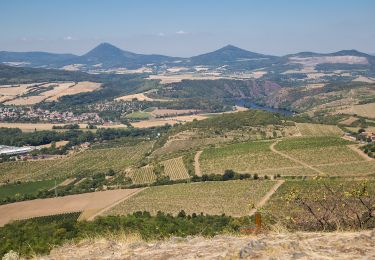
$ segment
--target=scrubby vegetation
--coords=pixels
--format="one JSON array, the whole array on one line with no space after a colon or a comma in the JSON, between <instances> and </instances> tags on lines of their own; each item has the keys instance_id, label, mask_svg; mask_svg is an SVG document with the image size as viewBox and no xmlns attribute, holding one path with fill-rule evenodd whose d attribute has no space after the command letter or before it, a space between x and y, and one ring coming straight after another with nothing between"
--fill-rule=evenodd
<instances>
[{"instance_id":1,"label":"scrubby vegetation","mask_svg":"<svg viewBox=\"0 0 375 260\"><path fill-rule=\"evenodd\" d=\"M78 241L90 237L104 236L108 234L116 235L138 233L144 240L162 239L174 236L185 237L191 235L198 235L211 237L218 234L225 233L237 233L240 227L251 224L251 219L247 217L237 219L232 217L223 215L219 216L214 216L199 214L195 214L187 215L183 210L176 216L159 212L155 216L151 216L148 212L135 212L134 214L120 217L116 216L101 217L92 222L76 222L74 218L60 217L51 217L39 219L34 219L22 221L17 221L0 228L0 235L1 239L0 248L0 257L11 250L16 251L25 256L30 256L36 254L46 254L55 246L70 241Z\"/></svg>"},{"instance_id":2,"label":"scrubby vegetation","mask_svg":"<svg viewBox=\"0 0 375 260\"><path fill-rule=\"evenodd\" d=\"M273 196L264 209L263 213L269 217L270 223L277 223L292 230L322 231L343 230L347 229L356 230L375 227L375 218L374 214L375 206L375 186L373 181L344 180L336 179L314 179L316 180L294 181L287 181Z\"/></svg>"}]
</instances>

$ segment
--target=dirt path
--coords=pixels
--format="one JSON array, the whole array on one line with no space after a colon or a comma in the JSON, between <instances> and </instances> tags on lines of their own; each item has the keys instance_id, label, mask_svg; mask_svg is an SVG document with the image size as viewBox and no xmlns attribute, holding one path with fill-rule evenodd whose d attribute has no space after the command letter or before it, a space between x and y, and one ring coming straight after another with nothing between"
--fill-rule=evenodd
<instances>
[{"instance_id":1,"label":"dirt path","mask_svg":"<svg viewBox=\"0 0 375 260\"><path fill-rule=\"evenodd\" d=\"M203 151L199 151L195 154L194 159L195 174L198 176L202 176L202 172L201 172L199 160L201 155Z\"/></svg>"},{"instance_id":2,"label":"dirt path","mask_svg":"<svg viewBox=\"0 0 375 260\"><path fill-rule=\"evenodd\" d=\"M251 211L250 210L249 216L250 216L254 215L257 211L259 209L263 207L271 197L277 190L285 181L286 180L278 180L277 182L265 195Z\"/></svg>"},{"instance_id":3,"label":"dirt path","mask_svg":"<svg viewBox=\"0 0 375 260\"><path fill-rule=\"evenodd\" d=\"M147 187L145 188L137 189L135 192L126 197L120 199L111 204L104 208L100 210L95 213L93 212L90 214L85 214L86 212L84 211L79 218L82 219L89 220L89 221L93 220L98 216L109 210L115 206L128 199L132 197L142 191L146 189L147 189Z\"/></svg>"},{"instance_id":4,"label":"dirt path","mask_svg":"<svg viewBox=\"0 0 375 260\"><path fill-rule=\"evenodd\" d=\"M347 145L347 147L348 147L359 155L367 161L373 161L374 159L369 157L368 155L358 148L358 146L354 144L355 145Z\"/></svg>"},{"instance_id":5,"label":"dirt path","mask_svg":"<svg viewBox=\"0 0 375 260\"><path fill-rule=\"evenodd\" d=\"M294 158L290 156L275 149L275 145L282 140L277 140L277 141L271 144L270 149L271 151L280 155L297 163L305 167L309 168L314 171L320 174L321 175L325 175L325 173L318 169L312 166Z\"/></svg>"}]
</instances>

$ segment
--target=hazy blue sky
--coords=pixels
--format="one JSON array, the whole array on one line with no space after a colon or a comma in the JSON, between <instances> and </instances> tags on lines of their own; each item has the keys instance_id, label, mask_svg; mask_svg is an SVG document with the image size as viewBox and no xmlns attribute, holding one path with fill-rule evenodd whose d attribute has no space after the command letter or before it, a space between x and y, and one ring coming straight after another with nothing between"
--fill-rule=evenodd
<instances>
[{"instance_id":1,"label":"hazy blue sky","mask_svg":"<svg viewBox=\"0 0 375 260\"><path fill-rule=\"evenodd\" d=\"M0 0L0 50L23 51L40 50L44 51L83 54L101 42L109 42L123 49L141 53L156 53L180 56L189 56L213 50L227 44L232 44L253 51L269 54L283 54L301 51L329 52L344 49L356 49L367 52L375 53L375 0L369 0L183 0L64 0Z\"/></svg>"}]
</instances>

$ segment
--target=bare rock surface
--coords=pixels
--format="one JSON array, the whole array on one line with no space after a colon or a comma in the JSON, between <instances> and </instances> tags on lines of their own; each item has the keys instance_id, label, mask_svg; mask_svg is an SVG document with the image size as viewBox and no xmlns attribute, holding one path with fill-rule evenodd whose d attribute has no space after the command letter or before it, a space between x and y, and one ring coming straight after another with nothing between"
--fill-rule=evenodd
<instances>
[{"instance_id":1,"label":"bare rock surface","mask_svg":"<svg viewBox=\"0 0 375 260\"><path fill-rule=\"evenodd\" d=\"M152 259L375 259L375 229L374 231L352 232L314 233L301 233L263 234L256 236L217 236L213 238L194 237L180 238L171 238L165 241L145 242L141 240L137 241L123 241L107 239L87 240L75 245L67 245L53 249L49 255L38 258L41 259Z\"/></svg>"}]
</instances>

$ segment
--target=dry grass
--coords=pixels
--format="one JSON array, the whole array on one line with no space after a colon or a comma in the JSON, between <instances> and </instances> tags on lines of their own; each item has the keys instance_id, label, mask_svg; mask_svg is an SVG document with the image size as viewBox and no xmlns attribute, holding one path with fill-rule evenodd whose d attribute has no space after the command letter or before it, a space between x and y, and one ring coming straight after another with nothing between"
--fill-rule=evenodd
<instances>
[{"instance_id":1,"label":"dry grass","mask_svg":"<svg viewBox=\"0 0 375 260\"><path fill-rule=\"evenodd\" d=\"M352 111L352 113L357 114L357 115L369 118L375 118L375 103L368 103L370 104L357 105L353 106Z\"/></svg>"},{"instance_id":2,"label":"dry grass","mask_svg":"<svg viewBox=\"0 0 375 260\"><path fill-rule=\"evenodd\" d=\"M133 99L137 99L139 101L154 101L154 99L147 97L144 93L140 93L138 94L134 94L122 96L115 99L115 100L120 101L133 101Z\"/></svg>"},{"instance_id":3,"label":"dry grass","mask_svg":"<svg viewBox=\"0 0 375 260\"><path fill-rule=\"evenodd\" d=\"M132 101L135 99L139 101L154 101L165 102L169 100L165 99L156 99L148 97L147 94L153 91L148 91L148 92L133 94L122 96L115 99L117 101Z\"/></svg>"},{"instance_id":4,"label":"dry grass","mask_svg":"<svg viewBox=\"0 0 375 260\"><path fill-rule=\"evenodd\" d=\"M93 214L113 204L119 200L126 198L141 190L141 189L125 189L121 190L115 190L99 192L88 193L76 195L71 195L62 197L43 199L38 199L30 201L19 202L0 206L0 227L11 221L14 220L26 219L36 217L54 215L72 212L83 212L88 219ZM92 214L85 214L86 211Z\"/></svg>"},{"instance_id":5,"label":"dry grass","mask_svg":"<svg viewBox=\"0 0 375 260\"><path fill-rule=\"evenodd\" d=\"M23 84L16 86L12 86L6 85L4 86L0 86L0 90L1 96L0 101L7 105L31 105L39 103L45 101L57 101L61 97L67 95L71 95L78 94L84 92L89 92L94 91L100 88L101 84L92 82L80 82L76 83L72 82L57 82L55 83L45 83ZM33 95L32 92L36 90L39 92L38 95ZM52 87L54 89L47 90L47 89Z\"/></svg>"},{"instance_id":6,"label":"dry grass","mask_svg":"<svg viewBox=\"0 0 375 260\"><path fill-rule=\"evenodd\" d=\"M191 122L195 119L198 120L202 120L207 118L207 116L201 115L189 115L187 116L180 116L170 117L162 119L153 119L140 121L131 123L132 126L138 128L145 128L159 126L163 126L167 124L172 125L173 125L181 123Z\"/></svg>"},{"instance_id":7,"label":"dry grass","mask_svg":"<svg viewBox=\"0 0 375 260\"><path fill-rule=\"evenodd\" d=\"M43 93L44 96L48 96L52 94L54 94L45 100L48 101L56 101L61 97L67 95L73 95L78 94L84 92L91 92L97 90L101 87L101 83L89 82L85 81L87 82L77 82L79 83L73 85L59 86L56 90L56 92L54 88L54 91L49 93L47 92ZM68 86L67 88L65 87Z\"/></svg>"},{"instance_id":8,"label":"dry grass","mask_svg":"<svg viewBox=\"0 0 375 260\"><path fill-rule=\"evenodd\" d=\"M56 148L59 148L67 144L68 143L70 142L68 141L59 141L55 142L55 144ZM52 145L52 143L44 145L42 145L38 146L41 148L50 148Z\"/></svg>"},{"instance_id":9,"label":"dry grass","mask_svg":"<svg viewBox=\"0 0 375 260\"><path fill-rule=\"evenodd\" d=\"M297 126L302 136L327 136L334 135L339 136L343 135L343 133L341 129L334 125L311 124L309 123L296 123Z\"/></svg>"}]
</instances>

